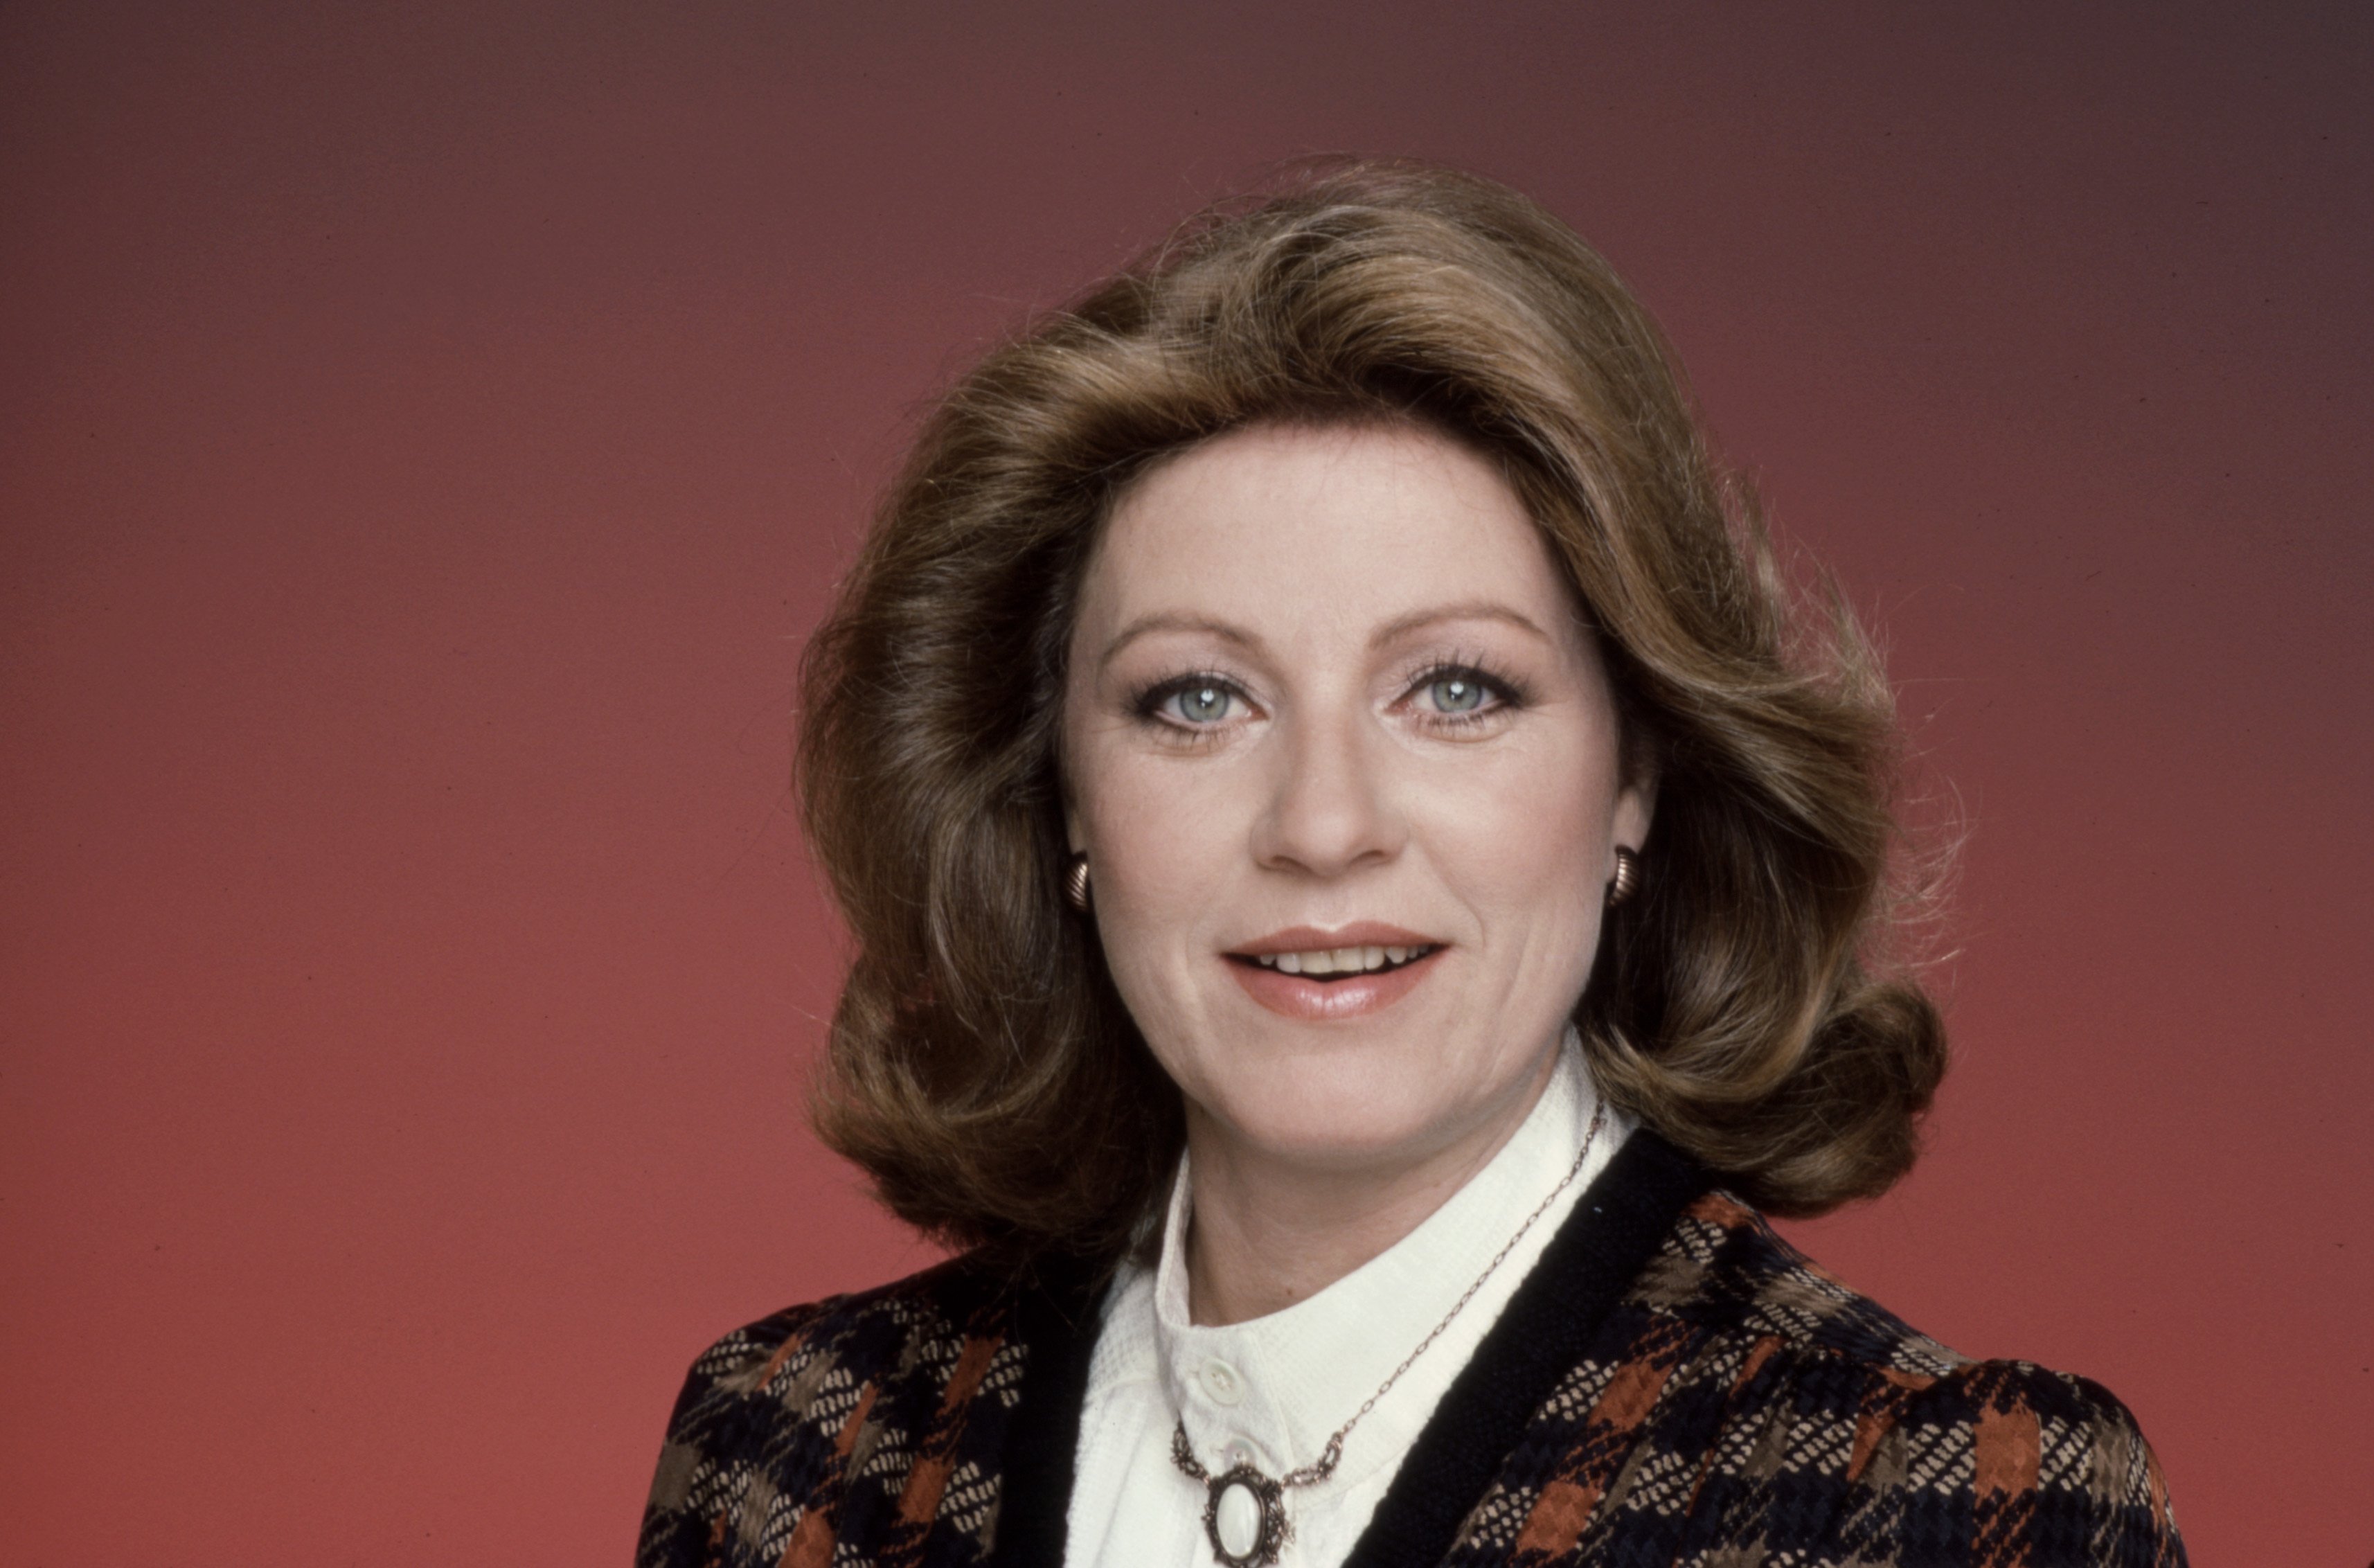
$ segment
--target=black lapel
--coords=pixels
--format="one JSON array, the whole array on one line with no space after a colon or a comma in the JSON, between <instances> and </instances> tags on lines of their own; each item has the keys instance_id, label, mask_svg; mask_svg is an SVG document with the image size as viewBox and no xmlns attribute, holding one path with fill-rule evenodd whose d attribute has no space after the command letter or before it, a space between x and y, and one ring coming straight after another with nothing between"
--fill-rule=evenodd
<instances>
[{"instance_id":1,"label":"black lapel","mask_svg":"<svg viewBox=\"0 0 2374 1568\"><path fill-rule=\"evenodd\" d=\"M1460 1527L1513 1450L1531 1419L1565 1374L1585 1359L1601 1325L1666 1238L1678 1217L1712 1182L1705 1170L1645 1127L1636 1130L1581 1198L1423 1429L1344 1568L1432 1568L1448 1555Z\"/></svg>"},{"instance_id":2,"label":"black lapel","mask_svg":"<svg viewBox=\"0 0 2374 1568\"><path fill-rule=\"evenodd\" d=\"M1583 1197L1436 1409L1349 1558L1345 1568L1433 1568L1449 1552L1460 1526L1513 1450L1531 1418L1566 1373L1585 1358L1601 1324L1672 1230L1681 1211L1712 1183L1709 1173L1655 1134L1638 1128ZM1008 1430L992 1568L1053 1568L1063 1562L1080 1420L1109 1267L1066 1259L1046 1264L1016 1299L1016 1331L1028 1348L1019 1403Z\"/></svg>"},{"instance_id":3,"label":"black lapel","mask_svg":"<svg viewBox=\"0 0 2374 1568\"><path fill-rule=\"evenodd\" d=\"M1038 1265L1033 1280L1019 1288L1014 1329L1026 1347L1018 1405L1007 1432L991 1568L1056 1568L1064 1562L1069 1500L1090 1361L1101 1320L1101 1300L1111 1275L1110 1265L1058 1257Z\"/></svg>"}]
</instances>

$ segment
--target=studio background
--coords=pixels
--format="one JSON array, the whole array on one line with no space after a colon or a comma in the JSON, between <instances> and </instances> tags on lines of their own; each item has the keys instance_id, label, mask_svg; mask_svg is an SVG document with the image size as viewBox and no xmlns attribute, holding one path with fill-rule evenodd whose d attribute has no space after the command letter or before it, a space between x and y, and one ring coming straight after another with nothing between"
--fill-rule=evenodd
<instances>
[{"instance_id":1,"label":"studio background","mask_svg":"<svg viewBox=\"0 0 2374 1568\"><path fill-rule=\"evenodd\" d=\"M1886 636L1926 786L1952 791L1969 830L1944 984L1957 1054L1921 1171L1892 1197L1790 1232L1831 1268L1957 1349L2081 1370L2119 1392L2157 1443L2197 1562L2359 1565L2374 1555L2374 1123L2368 474L2373 29L2363 6L799 6L773 4L50 4L0 6L0 1536L32 1565L623 1562L682 1369L715 1334L790 1302L877 1282L928 1262L804 1131L798 1102L843 955L787 808L793 664L920 407L986 344L1280 157L1318 148L1412 153L1493 173L1540 197L1609 255L1671 330L1731 457L1759 476L1785 538L1824 559Z\"/></svg>"}]
</instances>

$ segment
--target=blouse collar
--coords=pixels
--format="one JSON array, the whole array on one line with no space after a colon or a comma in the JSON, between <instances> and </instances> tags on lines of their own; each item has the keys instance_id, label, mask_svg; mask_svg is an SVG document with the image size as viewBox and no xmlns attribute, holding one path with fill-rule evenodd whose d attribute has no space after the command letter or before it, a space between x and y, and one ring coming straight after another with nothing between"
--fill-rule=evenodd
<instances>
[{"instance_id":1,"label":"blouse collar","mask_svg":"<svg viewBox=\"0 0 2374 1568\"><path fill-rule=\"evenodd\" d=\"M1199 1457L1216 1471L1249 1460L1273 1477L1317 1460L1329 1440L1440 1322L1550 1194L1557 1193L1474 1297L1348 1438L1335 1476L1347 1484L1399 1460L1581 1194L1631 1129L1630 1119L1612 1111L1582 1169L1562 1188L1599 1102L1570 1026L1550 1083L1521 1127L1486 1166L1412 1232L1369 1262L1303 1301L1263 1317L1221 1326L1195 1326L1189 1318L1184 1244L1192 1188L1184 1157L1176 1174L1151 1291L1154 1355L1159 1376Z\"/></svg>"}]
</instances>

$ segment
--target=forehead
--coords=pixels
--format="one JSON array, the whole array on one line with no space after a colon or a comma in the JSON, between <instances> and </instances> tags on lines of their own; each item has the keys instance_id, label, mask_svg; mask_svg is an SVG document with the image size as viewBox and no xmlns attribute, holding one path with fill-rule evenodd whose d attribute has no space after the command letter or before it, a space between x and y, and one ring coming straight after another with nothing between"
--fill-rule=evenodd
<instances>
[{"instance_id":1,"label":"forehead","mask_svg":"<svg viewBox=\"0 0 2374 1568\"><path fill-rule=\"evenodd\" d=\"M1369 624L1443 603L1498 600L1545 626L1573 619L1571 595L1522 501L1489 461L1444 435L1416 425L1262 425L1216 437L1159 464L1125 493L1110 518L1089 569L1081 607L1085 623L1181 610L1293 627Z\"/></svg>"}]
</instances>

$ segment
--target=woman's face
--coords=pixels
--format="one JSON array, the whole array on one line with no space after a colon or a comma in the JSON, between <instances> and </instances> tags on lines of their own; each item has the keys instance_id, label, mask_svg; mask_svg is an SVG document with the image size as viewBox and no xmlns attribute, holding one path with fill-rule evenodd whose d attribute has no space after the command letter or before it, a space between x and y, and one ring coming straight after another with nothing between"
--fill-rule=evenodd
<instances>
[{"instance_id":1,"label":"woman's face","mask_svg":"<svg viewBox=\"0 0 2374 1568\"><path fill-rule=\"evenodd\" d=\"M1150 1046L1187 1098L1192 1132L1277 1160L1347 1169L1427 1158L1505 1133L1530 1107L1589 972L1616 844L1641 844L1649 802L1619 777L1616 714L1602 665L1564 583L1518 497L1484 459L1421 428L1247 428L1195 447L1153 468L1117 505L1086 573L1063 715L1069 836L1092 867L1094 919L1116 984Z\"/></svg>"}]
</instances>

